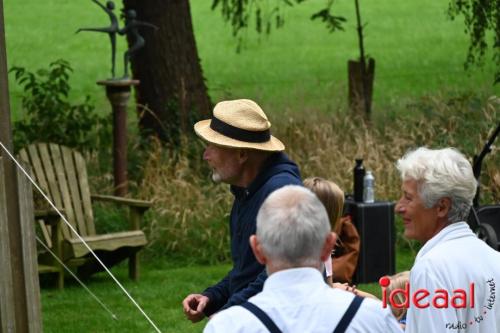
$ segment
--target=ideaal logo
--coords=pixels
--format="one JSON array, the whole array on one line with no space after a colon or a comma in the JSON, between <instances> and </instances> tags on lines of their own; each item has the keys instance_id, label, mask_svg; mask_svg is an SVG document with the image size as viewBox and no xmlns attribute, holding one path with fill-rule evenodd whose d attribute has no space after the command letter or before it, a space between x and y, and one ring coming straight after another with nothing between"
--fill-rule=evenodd
<instances>
[{"instance_id":1,"label":"ideaal logo","mask_svg":"<svg viewBox=\"0 0 500 333\"><path fill-rule=\"evenodd\" d=\"M388 295L386 290L390 283L389 277L383 277L379 280L379 284L382 288L382 299L383 307L386 308L388 303L395 308L409 308L413 305L417 308L423 309L432 306L437 309L447 308L451 307L457 309L466 308L468 298L469 308L475 308L475 284L470 282L468 292L463 289L456 289L451 292L451 301L450 294L446 289L437 289L433 292L426 289L418 289L410 294L410 284L406 283L404 289L395 289ZM489 290L489 296L486 301L486 304L483 304L478 315L472 318L468 318L466 322L446 323L445 327L452 330L463 329L473 325L478 324L484 320L489 311L493 308L495 302L496 286L493 278L486 281ZM398 298L403 300L400 304L397 300Z\"/></svg>"},{"instance_id":2,"label":"ideaal logo","mask_svg":"<svg viewBox=\"0 0 500 333\"><path fill-rule=\"evenodd\" d=\"M388 296L386 290L390 283L390 279L387 277L381 277L378 284L382 287L382 299L383 307L387 308L388 301L393 308L409 308L412 306L419 308L426 308L432 305L435 308L449 308L450 306L454 308L467 308L467 298L469 298L469 307L474 308L475 287L474 283L470 283L468 293L463 289L456 289L452 291L451 300L450 299L450 293L444 289L437 289L433 292L426 289L418 289L412 293L410 293L410 284L407 282L404 289L394 289ZM404 301L400 303L397 302L398 295L401 295Z\"/></svg>"}]
</instances>

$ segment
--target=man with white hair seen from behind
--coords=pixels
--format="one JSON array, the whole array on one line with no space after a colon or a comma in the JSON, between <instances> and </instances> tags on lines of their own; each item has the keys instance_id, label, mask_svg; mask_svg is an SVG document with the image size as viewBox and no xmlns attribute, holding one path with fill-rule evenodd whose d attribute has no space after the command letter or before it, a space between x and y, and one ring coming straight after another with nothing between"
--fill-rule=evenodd
<instances>
[{"instance_id":1,"label":"man with white hair seen from behind","mask_svg":"<svg viewBox=\"0 0 500 333\"><path fill-rule=\"evenodd\" d=\"M417 240L424 244L418 253L410 273L410 296L406 330L410 333L455 332L466 332L485 333L500 332L500 310L498 297L495 302L496 285L500 280L500 254L476 237L466 222L476 190L476 182L471 165L461 153L452 148L433 150L425 148L419 148L408 153L396 163L402 179L402 196L396 206L396 212L402 217L404 225L404 234L407 238ZM418 298L413 295L419 290L424 290Z\"/></svg>"},{"instance_id":2,"label":"man with white hair seen from behind","mask_svg":"<svg viewBox=\"0 0 500 333\"><path fill-rule=\"evenodd\" d=\"M328 332L402 332L389 309L383 309L380 302L370 299L364 299L340 289L330 288L325 282L321 272L323 263L330 254L337 237L330 230L329 218L323 205L309 189L293 185L289 185L273 192L264 202L258 213L256 235L250 236L250 244L257 260L266 266L268 276L262 292L250 298L247 302L220 312L211 319L205 328L204 333L221 332L246 332L250 333L265 332L313 332L317 333Z\"/></svg>"}]
</instances>

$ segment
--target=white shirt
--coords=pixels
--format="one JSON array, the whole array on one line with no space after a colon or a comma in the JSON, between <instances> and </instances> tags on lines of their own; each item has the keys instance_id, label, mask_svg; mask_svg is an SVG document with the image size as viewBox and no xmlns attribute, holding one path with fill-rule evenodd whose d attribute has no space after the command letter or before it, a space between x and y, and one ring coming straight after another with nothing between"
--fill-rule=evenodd
<instances>
[{"instance_id":1,"label":"white shirt","mask_svg":"<svg viewBox=\"0 0 500 333\"><path fill-rule=\"evenodd\" d=\"M330 288L324 281L322 275L316 268L295 268L272 273L265 282L262 292L252 297L248 300L263 310L274 322L283 333L293 332L302 333L332 333L353 299L354 295L343 290ZM346 332L378 332L383 333L402 332L394 317L388 308L384 309L381 302L368 298L363 301ZM234 306L217 314L210 320L205 328L203 333L222 332L269 333L266 327L252 313L240 306Z\"/></svg>"},{"instance_id":2,"label":"white shirt","mask_svg":"<svg viewBox=\"0 0 500 333\"><path fill-rule=\"evenodd\" d=\"M445 289L449 295L449 308L438 309L431 305L424 309L417 308L412 302L408 310L406 332L411 333L453 332L488 333L500 332L500 296L495 296L496 291L500 289L500 253L494 250L476 236L464 221L447 226L425 244L418 253L410 274L410 296L418 289L425 288L432 294L420 302L431 301L437 289ZM452 297L457 289L462 289L466 292L467 304L465 308L456 309L451 306ZM474 308L470 307L471 294L470 289L470 283L474 283ZM463 304L459 298L457 304Z\"/></svg>"}]
</instances>

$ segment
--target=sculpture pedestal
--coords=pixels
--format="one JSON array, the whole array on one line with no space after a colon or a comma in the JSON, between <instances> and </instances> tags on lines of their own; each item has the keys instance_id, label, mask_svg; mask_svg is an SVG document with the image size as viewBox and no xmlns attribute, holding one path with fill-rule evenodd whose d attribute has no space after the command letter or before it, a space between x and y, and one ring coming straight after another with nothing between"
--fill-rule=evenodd
<instances>
[{"instance_id":1,"label":"sculpture pedestal","mask_svg":"<svg viewBox=\"0 0 500 333\"><path fill-rule=\"evenodd\" d=\"M139 80L125 79L119 80L103 80L97 81L97 84L106 87L106 95L111 104L113 113L113 158L114 180L114 194L117 196L125 196L128 191L127 160L127 106L131 91L131 87L139 84Z\"/></svg>"}]
</instances>

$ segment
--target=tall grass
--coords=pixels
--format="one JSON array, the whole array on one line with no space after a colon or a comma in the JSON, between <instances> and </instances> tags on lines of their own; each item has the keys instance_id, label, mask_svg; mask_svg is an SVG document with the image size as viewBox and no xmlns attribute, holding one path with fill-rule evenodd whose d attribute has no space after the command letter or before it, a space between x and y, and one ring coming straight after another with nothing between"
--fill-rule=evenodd
<instances>
[{"instance_id":1,"label":"tall grass","mask_svg":"<svg viewBox=\"0 0 500 333\"><path fill-rule=\"evenodd\" d=\"M332 116L310 110L303 117L292 111L290 115L272 119L274 135L284 141L289 155L300 166L303 177L320 176L334 180L347 192L352 192L352 170L355 158L363 158L366 169L373 170L376 181L376 198L380 200L397 200L400 194L400 179L394 167L395 162L408 150L420 146L436 147L455 146L471 159L474 153L478 153L489 134L500 118L500 101L496 96L484 101L468 96L457 98L423 98L407 107L412 114L407 116L390 116L380 117L371 123L344 110L339 110ZM185 137L180 147L174 149L155 144L148 154L144 165L142 181L137 188L139 197L152 199L155 203L147 225L150 254L165 255L199 263L211 263L228 259L228 215L232 198L226 185L216 185L211 182L208 169L202 160L202 145L199 140ZM482 186L483 202L500 202L500 155L495 147L483 165ZM399 231L398 243L403 247L408 244Z\"/></svg>"},{"instance_id":2,"label":"tall grass","mask_svg":"<svg viewBox=\"0 0 500 333\"><path fill-rule=\"evenodd\" d=\"M209 169L201 162L202 146L199 140L189 144L184 137L180 150L174 151L165 149L156 141L144 168L143 182L139 189L140 197L153 198L155 205L154 212L148 226L150 238L150 245L154 250L154 254L176 254L185 259L196 262L212 262L228 260L229 252L229 247L227 243L228 225L227 221L230 209L230 196L227 186L214 186L209 180ZM194 157L190 157L190 150L196 152Z\"/></svg>"}]
</instances>

